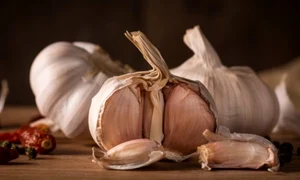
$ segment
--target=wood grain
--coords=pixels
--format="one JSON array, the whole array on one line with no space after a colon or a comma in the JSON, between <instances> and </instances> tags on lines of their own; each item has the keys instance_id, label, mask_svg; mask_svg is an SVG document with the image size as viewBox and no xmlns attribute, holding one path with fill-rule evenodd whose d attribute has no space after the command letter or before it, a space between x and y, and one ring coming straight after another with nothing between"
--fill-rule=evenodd
<instances>
[{"instance_id":1,"label":"wood grain","mask_svg":"<svg viewBox=\"0 0 300 180\"><path fill-rule=\"evenodd\" d=\"M96 179L154 179L158 180L177 179L243 179L270 179L274 180L279 179L300 179L300 156L294 155L291 162L284 165L279 173L272 173L265 170L215 170L209 171L201 170L199 164L195 161L191 161L180 163L175 163L167 161L159 162L147 167L136 170L128 171L124 171L106 170L102 169L96 164L92 162L91 150L93 146L96 146L91 139L85 140L70 140L65 138L62 133L56 133L55 135L57 139L57 148L51 155L39 155L37 159L33 160L29 160L26 156L22 155L17 159L12 161L6 165L0 165L0 180L13 179L13 180L20 179L40 179L44 180L49 179L61 180L72 179L87 179L91 180ZM300 147L300 140L291 135L286 135L274 134L270 137L274 140L278 140L281 142L287 141L293 143L294 147ZM18 113L21 109L16 108L15 110L10 110L11 113ZM28 114L35 108L28 108ZM3 128L1 131L6 131Z\"/></svg>"}]
</instances>

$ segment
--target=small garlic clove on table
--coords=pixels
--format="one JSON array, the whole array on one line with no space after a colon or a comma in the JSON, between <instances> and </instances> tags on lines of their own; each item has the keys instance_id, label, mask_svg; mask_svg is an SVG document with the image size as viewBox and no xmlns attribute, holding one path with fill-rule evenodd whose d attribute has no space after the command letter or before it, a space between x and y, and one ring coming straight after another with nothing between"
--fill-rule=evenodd
<instances>
[{"instance_id":1,"label":"small garlic clove on table","mask_svg":"<svg viewBox=\"0 0 300 180\"><path fill-rule=\"evenodd\" d=\"M165 155L162 146L156 142L148 139L137 139L122 143L114 147L106 152L101 152L97 153L94 149L93 152L94 162L98 163L102 167L106 169L110 169L127 170L134 169L149 165L162 159ZM97 157L97 154L100 154L100 156Z\"/></svg>"},{"instance_id":2,"label":"small garlic clove on table","mask_svg":"<svg viewBox=\"0 0 300 180\"><path fill-rule=\"evenodd\" d=\"M257 169L263 167L268 167L269 171L279 171L279 163L277 151L276 147L269 141L263 137L251 134L242 134L236 133L230 134L229 130L221 126L221 130L218 135L208 130L204 131L203 135L211 142L198 147L199 159L199 163L201 163L203 169L211 170L211 168L246 168Z\"/></svg>"}]
</instances>

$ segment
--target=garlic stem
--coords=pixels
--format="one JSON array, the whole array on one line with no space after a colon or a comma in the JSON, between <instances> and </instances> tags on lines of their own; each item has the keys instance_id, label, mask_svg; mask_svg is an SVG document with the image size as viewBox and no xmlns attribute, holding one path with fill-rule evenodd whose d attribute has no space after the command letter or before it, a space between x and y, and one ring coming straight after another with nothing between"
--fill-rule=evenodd
<instances>
[{"instance_id":1,"label":"garlic stem","mask_svg":"<svg viewBox=\"0 0 300 180\"><path fill-rule=\"evenodd\" d=\"M198 65L200 64L206 68L212 68L223 67L223 66L219 57L210 43L206 38L201 31L199 26L196 26L192 29L190 29L186 30L186 34L184 36L184 41L187 46L195 53L194 58L197 58L199 62L194 64L194 65ZM184 63L192 65L193 61L194 60L189 60Z\"/></svg>"}]
</instances>

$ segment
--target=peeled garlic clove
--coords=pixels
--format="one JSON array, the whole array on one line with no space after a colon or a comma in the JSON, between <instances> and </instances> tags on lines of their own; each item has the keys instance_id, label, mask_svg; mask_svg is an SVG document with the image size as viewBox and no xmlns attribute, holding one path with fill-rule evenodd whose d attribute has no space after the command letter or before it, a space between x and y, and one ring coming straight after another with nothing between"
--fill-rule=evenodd
<instances>
[{"instance_id":1,"label":"peeled garlic clove","mask_svg":"<svg viewBox=\"0 0 300 180\"><path fill-rule=\"evenodd\" d=\"M208 130L204 131L203 135L211 142L198 147L199 161L204 169L212 170L210 168L247 168L256 169L267 166L269 171L279 171L279 162L276 147L269 141L263 137L251 134L242 134L236 133L230 134L229 129L222 127L221 128L218 135Z\"/></svg>"},{"instance_id":2,"label":"peeled garlic clove","mask_svg":"<svg viewBox=\"0 0 300 180\"><path fill-rule=\"evenodd\" d=\"M113 77L107 80L93 99L89 113L89 124L90 132L93 138L98 145L107 151L121 143L135 139L148 138L157 142L163 145L166 158L176 161L181 161L197 150L197 146L207 142L200 133L206 129L215 130L216 124L216 114L214 102L208 91L201 83L184 79L170 74L168 68L159 52L146 37L142 32L134 32L132 33L126 33L126 35L144 56L145 60L151 65L153 69L148 71L141 71Z\"/></svg>"},{"instance_id":3,"label":"peeled garlic clove","mask_svg":"<svg viewBox=\"0 0 300 180\"><path fill-rule=\"evenodd\" d=\"M72 138L84 135L88 133L88 111L92 97L96 94L106 79L111 76L122 74L129 71L127 69L123 69L120 65L111 60L108 54L100 47L92 43L80 42L71 43L65 42L57 42L48 46L39 53L32 64L30 72L30 84L35 97L37 106L42 115L53 120L56 125L60 128L67 137Z\"/></svg>"},{"instance_id":4,"label":"peeled garlic clove","mask_svg":"<svg viewBox=\"0 0 300 180\"><path fill-rule=\"evenodd\" d=\"M212 130L215 128L215 124L212 120L214 119L209 106L201 96L201 92L194 91L190 88L183 84L173 85L173 87L164 88L164 91L167 97L165 98L166 103L165 107L164 124L164 131L165 137L163 141L163 147L168 148L175 150L183 155L187 155L195 152L195 148L200 144L206 143L206 140L201 133L194 133L197 132L203 132L207 128ZM201 123L199 123L199 119L201 119ZM167 88L169 92L166 91Z\"/></svg>"},{"instance_id":5,"label":"peeled garlic clove","mask_svg":"<svg viewBox=\"0 0 300 180\"><path fill-rule=\"evenodd\" d=\"M179 76L193 80L197 80L204 84L214 98L218 110L219 124L227 127L236 132L242 132L263 135L268 135L272 130L278 120L279 112L279 107L277 99L274 92L265 85L257 76L253 70L247 67L233 67L229 68L223 65L217 54L209 42L200 30L199 26L197 26L192 29L188 29L184 37L184 41L189 48L196 54L178 67L171 70L172 73Z\"/></svg>"},{"instance_id":6,"label":"peeled garlic clove","mask_svg":"<svg viewBox=\"0 0 300 180\"><path fill-rule=\"evenodd\" d=\"M100 152L100 157L97 157L95 150L93 153L94 161L104 168L109 169L127 170L134 169L149 165L162 159L165 154L161 145L160 145L154 141L147 139L137 139L122 143L114 147L106 152Z\"/></svg>"}]
</instances>

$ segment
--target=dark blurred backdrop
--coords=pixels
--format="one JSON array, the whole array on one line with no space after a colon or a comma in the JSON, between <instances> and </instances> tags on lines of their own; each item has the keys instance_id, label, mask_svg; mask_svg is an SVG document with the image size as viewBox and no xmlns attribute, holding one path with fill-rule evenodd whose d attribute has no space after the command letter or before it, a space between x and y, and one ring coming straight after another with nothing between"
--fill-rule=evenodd
<instances>
[{"instance_id":1,"label":"dark blurred backdrop","mask_svg":"<svg viewBox=\"0 0 300 180\"><path fill-rule=\"evenodd\" d=\"M111 54L114 59L118 59L129 64L138 70L147 69L147 64L134 46L127 40L123 34L127 30L142 30L159 49L170 68L175 67L191 56L192 52L183 44L182 37L186 29L198 24L218 53L224 64L228 66L237 65L247 65L258 71L285 63L300 55L300 48L298 44L300 40L300 1L262 0L163 0L129 0L125 1L107 0L72 0L67 1L55 0L13 0L1 2L0 13L1 26L0 35L2 41L0 49L0 78L7 78L10 86L10 92L7 103L18 105L34 105L34 98L29 85L29 72L31 64L36 55L47 45L56 41L89 41L100 45Z\"/></svg>"}]
</instances>

